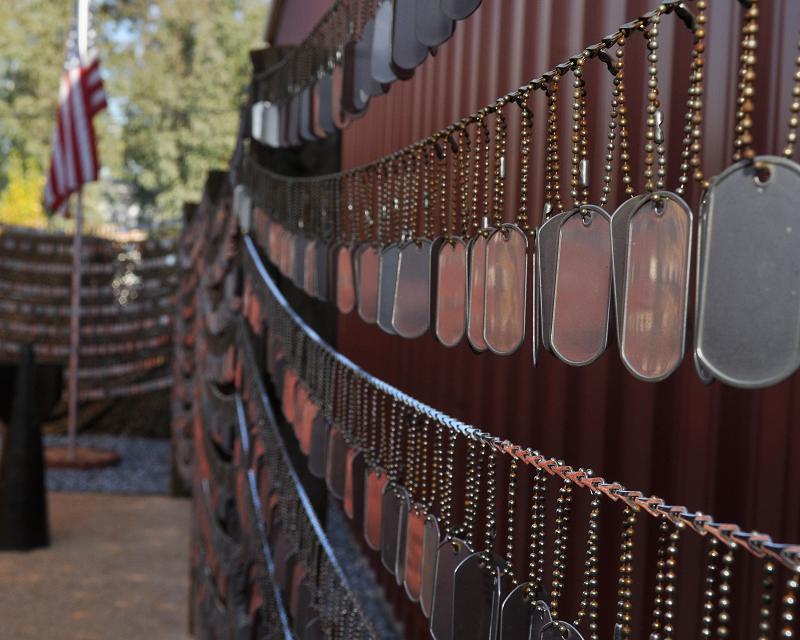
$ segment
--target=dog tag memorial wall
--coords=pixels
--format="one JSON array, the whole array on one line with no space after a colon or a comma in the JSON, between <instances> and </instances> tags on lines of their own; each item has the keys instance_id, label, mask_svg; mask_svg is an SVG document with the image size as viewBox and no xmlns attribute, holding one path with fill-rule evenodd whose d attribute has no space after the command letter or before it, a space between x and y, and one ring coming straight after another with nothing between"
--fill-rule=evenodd
<instances>
[{"instance_id":1,"label":"dog tag memorial wall","mask_svg":"<svg viewBox=\"0 0 800 640\"><path fill-rule=\"evenodd\" d=\"M611 259L610 216L599 207L585 205L565 218L560 224L550 336L551 348L554 354L569 365L578 366L590 364L605 351L607 343L612 288Z\"/></svg>"},{"instance_id":2,"label":"dog tag memorial wall","mask_svg":"<svg viewBox=\"0 0 800 640\"><path fill-rule=\"evenodd\" d=\"M392 324L398 335L405 338L415 338L424 334L430 328L431 269L432 245L431 241L423 238L411 242L400 248L399 255Z\"/></svg>"},{"instance_id":3,"label":"dog tag memorial wall","mask_svg":"<svg viewBox=\"0 0 800 640\"><path fill-rule=\"evenodd\" d=\"M788 159L771 156L760 156L751 161L742 161L730 167L713 181L707 192L700 218L700 234L696 312L696 359L713 377L733 386L755 388L773 385L787 378L800 366L800 166Z\"/></svg>"},{"instance_id":4,"label":"dog tag memorial wall","mask_svg":"<svg viewBox=\"0 0 800 640\"><path fill-rule=\"evenodd\" d=\"M625 365L634 376L646 381L665 380L680 364L683 356L685 339L689 272L691 256L692 212L680 197L672 193L661 191L647 196L640 201L627 220L624 245L616 245L622 234L613 234L615 271L622 274L621 309L621 316L617 320L620 326L620 354ZM623 266L617 263L624 259Z\"/></svg>"},{"instance_id":5,"label":"dog tag memorial wall","mask_svg":"<svg viewBox=\"0 0 800 640\"><path fill-rule=\"evenodd\" d=\"M504 224L492 233L487 242L486 251L484 321L484 340L488 348L493 352L500 355L512 354L522 343L525 333L526 294L527 286L527 239L523 230L512 224Z\"/></svg>"}]
</instances>

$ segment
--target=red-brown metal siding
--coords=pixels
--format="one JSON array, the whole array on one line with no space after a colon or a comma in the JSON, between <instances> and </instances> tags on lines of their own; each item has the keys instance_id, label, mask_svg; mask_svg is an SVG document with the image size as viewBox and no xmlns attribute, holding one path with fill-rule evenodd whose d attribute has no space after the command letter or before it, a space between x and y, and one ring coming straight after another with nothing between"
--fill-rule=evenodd
<instances>
[{"instance_id":1,"label":"red-brown metal siding","mask_svg":"<svg viewBox=\"0 0 800 640\"><path fill-rule=\"evenodd\" d=\"M475 355L465 344L446 350L429 335L412 341L389 336L352 314L339 317L338 348L371 372L432 405L496 435L593 470L611 480L715 515L718 521L732 521L790 543L800 538L800 376L760 392L699 383L688 353L681 368L668 380L657 384L640 383L624 370L614 344L599 361L583 369L570 368L543 352L535 370L530 363L530 336L514 356ZM373 98L367 113L348 127L342 134L342 166L346 169L368 162L414 141L482 107L655 6L654 0L486 0L474 15L457 25L455 36L422 65L410 81L395 83L387 97ZM761 2L755 143L758 152L779 153L785 133L800 11L797 0L765 0ZM704 170L711 177L727 166L731 153L741 8L735 0L709 0L706 53ZM660 90L668 137L669 187L675 189L691 48L687 31L668 15L660 28ZM699 538L688 531L682 537L678 591L678 623L700 620L703 556ZM641 35L629 39L626 70L633 164L641 170L645 65ZM595 60L587 65L593 172L602 167L610 98L608 75ZM609 637L615 599L619 505L602 505L612 517L601 528L602 637ZM586 496L577 496L572 528L568 590L561 608L569 617L576 612L578 572L583 562ZM531 219L537 222L542 199L542 95L532 102L537 120L532 147ZM759 590L738 584L734 597L737 637L754 636ZM654 529L650 526L637 532L635 576L655 572ZM635 622L646 626L652 607L652 579L635 581ZM408 637L416 637L424 625L417 608L395 592L397 611L408 625ZM507 181L506 202L507 218L516 207L517 177L512 170ZM752 578L759 565L738 555L736 570L739 578ZM509 154L515 154L516 108L509 108ZM526 531L527 509L520 503L516 530ZM692 188L688 200L696 211L698 191ZM562 117L563 141L570 122ZM572 89L566 76L562 96ZM386 587L393 581L379 569Z\"/></svg>"}]
</instances>

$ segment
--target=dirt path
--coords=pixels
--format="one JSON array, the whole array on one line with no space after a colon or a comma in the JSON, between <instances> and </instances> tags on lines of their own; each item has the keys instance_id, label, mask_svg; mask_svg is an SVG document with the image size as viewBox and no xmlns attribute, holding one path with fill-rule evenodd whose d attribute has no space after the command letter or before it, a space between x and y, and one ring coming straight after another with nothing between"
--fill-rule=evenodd
<instances>
[{"instance_id":1,"label":"dirt path","mask_svg":"<svg viewBox=\"0 0 800 640\"><path fill-rule=\"evenodd\" d=\"M163 497L136 497L94 494L51 493L49 498L52 547L28 553L0 553L0 640L22 640L46 638L50 640L181 640L186 639L188 567L189 501Z\"/></svg>"}]
</instances>

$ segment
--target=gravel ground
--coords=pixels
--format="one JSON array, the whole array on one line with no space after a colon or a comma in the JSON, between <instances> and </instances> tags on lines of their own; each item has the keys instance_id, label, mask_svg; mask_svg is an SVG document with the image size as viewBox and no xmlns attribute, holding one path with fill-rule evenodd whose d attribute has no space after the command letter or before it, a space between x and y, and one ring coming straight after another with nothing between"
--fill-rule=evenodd
<instances>
[{"instance_id":1,"label":"gravel ground","mask_svg":"<svg viewBox=\"0 0 800 640\"><path fill-rule=\"evenodd\" d=\"M52 469L47 470L47 487L49 491L89 492L100 493L131 494L168 494L170 471L170 442L166 439L140 438L106 435L79 435L77 441L79 446L95 447L113 450L121 456L121 463L117 466L104 469L86 470ZM44 439L45 446L65 446L66 436L47 435Z\"/></svg>"},{"instance_id":2,"label":"gravel ground","mask_svg":"<svg viewBox=\"0 0 800 640\"><path fill-rule=\"evenodd\" d=\"M399 640L402 636L394 619L382 588L377 583L371 568L359 549L340 505L333 499L329 499L327 514L327 534L335 555L356 597L360 601L366 616L373 624L380 640Z\"/></svg>"}]
</instances>

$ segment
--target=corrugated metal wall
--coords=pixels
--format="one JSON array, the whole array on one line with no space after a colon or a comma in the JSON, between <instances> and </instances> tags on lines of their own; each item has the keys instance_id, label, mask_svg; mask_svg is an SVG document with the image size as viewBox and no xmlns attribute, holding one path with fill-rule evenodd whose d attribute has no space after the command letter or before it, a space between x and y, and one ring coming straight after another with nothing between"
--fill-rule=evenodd
<instances>
[{"instance_id":1,"label":"corrugated metal wall","mask_svg":"<svg viewBox=\"0 0 800 640\"><path fill-rule=\"evenodd\" d=\"M715 515L719 521L732 521L790 542L800 537L800 376L764 391L744 391L700 382L687 355L682 367L668 381L651 385L636 380L624 370L614 344L601 359L585 369L572 369L545 353L535 370L530 363L530 337L515 356L475 355L465 344L446 350L430 336L411 341L385 335L377 327L366 325L354 314L339 317L339 349L367 369L430 404L494 434L588 468L624 484ZM343 169L360 165L414 141L487 104L616 29L618 25L654 7L655 0L485 0L477 13L457 26L455 36L408 81L396 83L387 96L373 100L367 113L344 131L342 138ZM785 132L800 8L797 0L762 1L755 139L759 152L779 152ZM704 168L710 177L724 168L731 154L740 8L735 0L709 0ZM690 37L672 15L662 21L659 53L662 101L666 119L671 188L675 188L690 58ZM699 587L703 557L696 535L685 533L679 569L679 621L700 619ZM609 109L608 77L600 64L590 63L589 96L593 167L601 167ZM643 140L644 57L641 37L632 37L628 48L627 65L632 145ZM601 531L603 603L615 601L618 528L616 515ZM734 597L741 638L754 636L758 590L739 588ZM652 529L637 535L636 572L655 566L654 535ZM650 619L652 584L637 582L635 617L641 624ZM531 172L542 176L543 145L537 128ZM575 509L573 540L584 540L585 504ZM575 541L569 560L574 577L582 564L584 548ZM531 217L537 221L541 204L541 180L534 180ZM573 614L577 606L575 579L561 610ZM398 595L398 610L411 625L422 623ZM736 569L741 577L751 577L758 564L738 559ZM507 210L515 207L517 178L508 177ZM603 629L610 629L612 611L603 611ZM527 514L520 508L517 528L524 528ZM534 104L536 117L542 119L541 95ZM688 200L695 210L699 192L693 190ZM641 153L635 150L633 167L641 167ZM508 140L514 149L515 119Z\"/></svg>"}]
</instances>

